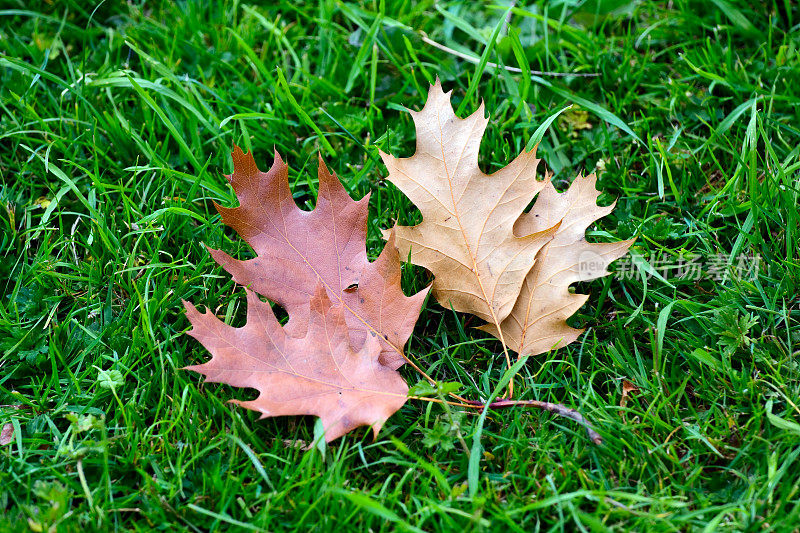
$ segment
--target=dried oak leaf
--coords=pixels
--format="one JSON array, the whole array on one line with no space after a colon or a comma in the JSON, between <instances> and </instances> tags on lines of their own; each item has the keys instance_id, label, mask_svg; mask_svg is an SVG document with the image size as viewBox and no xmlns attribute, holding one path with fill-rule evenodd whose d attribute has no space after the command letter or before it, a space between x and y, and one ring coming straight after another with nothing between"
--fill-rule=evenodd
<instances>
[{"instance_id":1,"label":"dried oak leaf","mask_svg":"<svg viewBox=\"0 0 800 533\"><path fill-rule=\"evenodd\" d=\"M345 313L341 305L333 304L321 282L310 300L310 306L305 316L308 322L303 337L292 336L276 319L269 304L261 301L254 291L247 290L247 323L242 329L228 326L210 312L200 313L191 303L183 302L193 327L188 333L203 344L213 356L208 363L187 367L206 376L207 381L257 389L260 393L256 400L231 402L261 413L261 418L288 415L316 415L322 420L326 441L331 441L360 426L372 426L375 437L385 421L406 402L408 387L398 372L379 363L381 344L377 338L368 335L358 350L353 348Z\"/></svg>"},{"instance_id":2,"label":"dried oak leaf","mask_svg":"<svg viewBox=\"0 0 800 533\"><path fill-rule=\"evenodd\" d=\"M307 321L311 291L321 282L332 300L343 307L353 346L360 346L369 335L378 336L382 347L380 362L392 369L398 369L405 361L403 347L415 326L427 289L407 298L400 288L400 263L395 245L386 245L377 261L369 263L365 248L369 195L359 201L353 201L335 175L330 173L320 157L318 170L319 186L317 205L313 211L303 211L295 204L288 182L288 168L278 153L269 172L259 172L252 155L235 146L232 155L235 170L228 178L239 200L240 207L226 208L215 204L225 224L231 226L256 251L257 257L249 260L236 260L223 251L210 249L214 259L232 275L233 279L282 306L291 317L286 329L293 335L302 335Z\"/></svg>"},{"instance_id":3,"label":"dried oak leaf","mask_svg":"<svg viewBox=\"0 0 800 533\"><path fill-rule=\"evenodd\" d=\"M13 442L14 434L14 428L12 422L6 422L2 427L0 431L0 446L4 446Z\"/></svg>"},{"instance_id":4,"label":"dried oak leaf","mask_svg":"<svg viewBox=\"0 0 800 533\"><path fill-rule=\"evenodd\" d=\"M614 206L598 207L594 176L577 179L566 193L559 194L547 179L537 180L535 151L521 153L512 163L491 175L484 174L478 167L479 146L488 121L484 116L483 107L465 119L457 118L450 104L449 93L444 93L438 80L431 88L424 109L412 113L417 131L417 148L412 158L396 158L382 152L382 158L389 171L388 179L410 198L423 214L423 222L413 227L396 226L394 230L400 255L434 272L433 294L442 305L477 315L488 322L482 328L500 338L521 356L534 355L572 342L582 331L567 326L566 321L586 300L586 296L568 292L570 283L605 276L607 264L625 253L632 241L607 244L588 244L583 234L589 225L612 210ZM537 201L529 214L523 211L538 193Z\"/></svg>"},{"instance_id":5,"label":"dried oak leaf","mask_svg":"<svg viewBox=\"0 0 800 533\"><path fill-rule=\"evenodd\" d=\"M0 446L4 446L9 444L13 442L14 438L14 427L13 422L9 421L3 424L0 430ZM18 410L26 407L22 405L0 405L0 408L5 408L9 411L14 410ZM10 415L10 413L2 413L6 414Z\"/></svg>"},{"instance_id":6,"label":"dried oak leaf","mask_svg":"<svg viewBox=\"0 0 800 533\"><path fill-rule=\"evenodd\" d=\"M388 179L410 198L423 214L423 221L414 227L395 226L397 245L403 258L410 257L412 263L425 267L434 274L433 294L442 305L473 314L491 323L499 323L510 314L538 251L550 241L558 225L539 232L518 235L513 232L515 221L546 183L536 178L536 152L523 152L509 165L491 175L483 174L478 165L479 146L488 121L484 116L483 105L466 119L459 119L451 108L449 93L444 93L438 80L431 88L424 108L418 112L411 111L417 132L416 151L412 157L399 159L381 151L381 156L389 171Z\"/></svg>"},{"instance_id":7,"label":"dried oak leaf","mask_svg":"<svg viewBox=\"0 0 800 533\"><path fill-rule=\"evenodd\" d=\"M515 226L515 232L523 234L540 231L555 224L560 224L553 238L537 255L535 264L526 277L519 296L511 313L500 325L507 345L521 356L534 355L565 346L578 338L583 330L570 327L565 321L588 300L588 295L570 292L569 287L572 283L591 280L608 275L607 265L625 254L635 239L611 243L588 243L585 238L585 231L593 222L611 213L615 204L604 207L597 206L599 193L596 188L596 176L591 175L584 177L578 176L565 193L559 193L549 181L539 194L531 211L520 216ZM480 328L499 338L496 324L486 324Z\"/></svg>"}]
</instances>

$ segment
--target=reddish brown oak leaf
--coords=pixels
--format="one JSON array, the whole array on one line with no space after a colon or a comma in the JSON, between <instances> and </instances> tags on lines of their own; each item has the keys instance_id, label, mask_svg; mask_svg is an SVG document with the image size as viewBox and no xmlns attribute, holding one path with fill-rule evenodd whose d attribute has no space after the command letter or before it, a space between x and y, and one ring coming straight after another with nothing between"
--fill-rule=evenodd
<instances>
[{"instance_id":1,"label":"reddish brown oak leaf","mask_svg":"<svg viewBox=\"0 0 800 533\"><path fill-rule=\"evenodd\" d=\"M0 446L4 446L13 442L14 436L14 428L12 422L6 422L2 427L0 431Z\"/></svg>"},{"instance_id":2,"label":"reddish brown oak leaf","mask_svg":"<svg viewBox=\"0 0 800 533\"><path fill-rule=\"evenodd\" d=\"M210 249L214 259L232 275L234 280L281 305L291 317L286 330L294 336L303 335L309 310L308 303L314 288L321 282L332 300L343 307L353 346L361 346L369 334L378 337L382 346L380 362L392 369L398 369L405 361L403 347L413 328L428 290L407 298L400 288L400 263L396 247L390 242L375 262L369 263L365 249L367 226L368 196L359 201L353 201L335 175L330 173L320 157L319 164L319 190L317 204L313 211L303 211L295 204L288 184L288 168L276 151L274 163L268 172L259 171L251 153L244 153L237 145L232 153L234 172L228 178L240 202L239 207L227 208L215 204L225 223L234 228L256 253L258 257L248 260L238 260L219 250Z\"/></svg>"},{"instance_id":3,"label":"reddish brown oak leaf","mask_svg":"<svg viewBox=\"0 0 800 533\"><path fill-rule=\"evenodd\" d=\"M231 401L246 408L261 412L261 418L288 415L314 415L320 417L325 431L325 440L329 442L360 426L372 426L375 437L385 421L406 402L408 387L398 372L379 363L381 344L377 337L367 336L358 349L353 347L343 306L333 304L321 282L310 299L310 305L304 317L307 321L303 336L292 336L276 319L269 304L261 301L254 291L247 290L247 323L242 329L228 326L210 312L201 313L191 304L184 301L188 318L194 328L188 333L203 344L213 356L207 363L186 367L205 376L207 381L257 389L260 395L253 401Z\"/></svg>"}]
</instances>

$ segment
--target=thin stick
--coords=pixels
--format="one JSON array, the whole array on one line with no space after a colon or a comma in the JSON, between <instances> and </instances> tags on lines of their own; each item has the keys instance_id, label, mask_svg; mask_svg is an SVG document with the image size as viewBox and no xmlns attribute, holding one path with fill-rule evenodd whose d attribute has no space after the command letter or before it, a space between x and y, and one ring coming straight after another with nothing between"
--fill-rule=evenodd
<instances>
[{"instance_id":1,"label":"thin stick","mask_svg":"<svg viewBox=\"0 0 800 533\"><path fill-rule=\"evenodd\" d=\"M505 340L503 334L500 324L497 320L493 310L490 305L490 310L492 314L492 317L495 321L497 327L497 331L499 335L499 339L501 343L508 368L510 369L512 365ZM514 375L512 375L508 385L508 397L509 399L513 398L514 392Z\"/></svg>"},{"instance_id":2,"label":"thin stick","mask_svg":"<svg viewBox=\"0 0 800 533\"><path fill-rule=\"evenodd\" d=\"M508 28L510 22L513 15L512 9L516 6L516 0L512 0L510 4L509 8L506 14L501 31L502 34L506 36Z\"/></svg>"},{"instance_id":3,"label":"thin stick","mask_svg":"<svg viewBox=\"0 0 800 533\"><path fill-rule=\"evenodd\" d=\"M566 407L562 404L532 400L515 400L501 399L489 404L489 408L495 409L518 406L528 406L533 407L550 412L557 415L574 420L585 428L590 439L596 444L602 444L602 437L594 430L592 426L581 413L574 409ZM483 408L484 404L476 401L474 407L479 408Z\"/></svg>"},{"instance_id":4,"label":"thin stick","mask_svg":"<svg viewBox=\"0 0 800 533\"><path fill-rule=\"evenodd\" d=\"M601 436L594 430L591 424L581 413L574 409L566 407L562 404L532 400L520 400L500 399L489 404L489 409L498 409L519 406L524 406L537 408L572 420L583 426L586 430L589 437L592 442L598 445L602 444L603 440ZM466 400L462 402L454 402L432 397L408 396L412 399L450 405L460 407L471 409L483 409L486 405L480 401Z\"/></svg>"},{"instance_id":5,"label":"thin stick","mask_svg":"<svg viewBox=\"0 0 800 533\"><path fill-rule=\"evenodd\" d=\"M474 64L478 64L480 60L467 54L458 51L441 44L429 38L424 31L420 31L421 40L426 43L445 52L465 60ZM544 71L530 70L531 75L559 77L566 77L570 76L581 77L597 77L600 73L565 73ZM510 66L501 66L492 62L487 62L486 65L495 68L502 68L510 72L523 73L522 69Z\"/></svg>"}]
</instances>

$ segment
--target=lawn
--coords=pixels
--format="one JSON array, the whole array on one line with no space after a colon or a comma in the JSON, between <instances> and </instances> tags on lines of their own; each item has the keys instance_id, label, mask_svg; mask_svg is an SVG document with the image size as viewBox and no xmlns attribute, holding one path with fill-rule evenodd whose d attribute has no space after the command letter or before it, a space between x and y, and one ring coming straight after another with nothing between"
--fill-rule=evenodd
<instances>
[{"instance_id":1,"label":"lawn","mask_svg":"<svg viewBox=\"0 0 800 533\"><path fill-rule=\"evenodd\" d=\"M799 531L800 517L800 229L800 10L795 2L570 0L525 3L421 2L273 2L256 7L229 0L198 2L5 1L0 12L0 245L0 531L168 530L173 531L385 531ZM538 149L559 190L580 173L598 172L603 203L618 202L614 212L589 229L589 241L608 242L637 237L630 255L616 262L613 275L576 287L592 296L569 323L588 330L570 346L530 358L516 377L516 397L562 403L583 412L605 440L596 446L573 421L525 408L490 411L479 432L479 418L453 407L411 400L389 420L376 439L363 427L328 445L315 446L313 417L259 418L227 401L254 397L254 391L208 383L182 367L205 362L209 353L191 337L181 298L207 307L231 325L245 322L245 292L209 256L205 244L245 259L254 252L223 224L212 203L237 204L227 180L233 143L252 150L262 170L270 166L274 149L288 162L294 199L304 210L314 207L318 152L356 200L371 192L368 255L375 259L383 247L380 229L420 221L418 209L388 181L377 150L407 157L414 152L415 127L406 109L420 109L437 75L463 117L483 103L491 119L479 154L486 173L508 165L546 119L571 104L546 130ZM460 383L462 397L487 399L507 369L499 342L474 328L481 320L445 308L429 298L405 350L435 380ZM403 265L403 287L407 295L427 287L432 276L419 266ZM469 478L469 452L477 437L483 447L477 477ZM407 364L400 372L411 385L420 378Z\"/></svg>"}]
</instances>

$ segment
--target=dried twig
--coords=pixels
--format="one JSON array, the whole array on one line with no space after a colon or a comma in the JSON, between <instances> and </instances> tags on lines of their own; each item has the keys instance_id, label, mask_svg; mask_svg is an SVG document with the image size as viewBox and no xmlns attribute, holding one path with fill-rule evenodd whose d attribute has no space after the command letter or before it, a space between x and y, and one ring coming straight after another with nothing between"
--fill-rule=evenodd
<instances>
[{"instance_id":1,"label":"dried twig","mask_svg":"<svg viewBox=\"0 0 800 533\"><path fill-rule=\"evenodd\" d=\"M590 439L596 444L602 444L602 437L594 430L592 426L581 413L574 409L565 406L561 404L532 400L516 400L500 399L489 404L489 409L495 409L518 406L528 406L533 407L550 412L557 415L574 420L585 428ZM468 403L477 408L483 408L485 404L475 401L468 401Z\"/></svg>"},{"instance_id":2,"label":"dried twig","mask_svg":"<svg viewBox=\"0 0 800 533\"><path fill-rule=\"evenodd\" d=\"M445 52L475 64L479 63L479 59L441 44L429 38L424 31L420 31L421 39L426 43ZM597 77L600 73L568 73L531 70L530 75L542 76L565 77L571 76L582 77ZM487 62L486 65L495 68L502 68L510 72L523 73L522 69L505 65L501 66L492 62Z\"/></svg>"}]
</instances>

